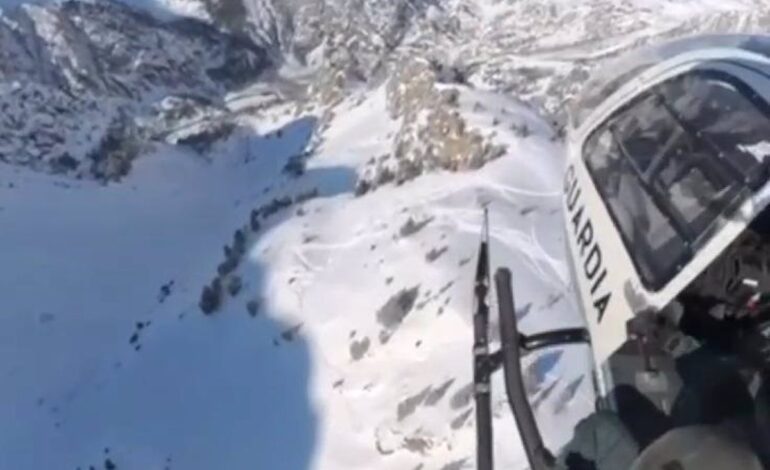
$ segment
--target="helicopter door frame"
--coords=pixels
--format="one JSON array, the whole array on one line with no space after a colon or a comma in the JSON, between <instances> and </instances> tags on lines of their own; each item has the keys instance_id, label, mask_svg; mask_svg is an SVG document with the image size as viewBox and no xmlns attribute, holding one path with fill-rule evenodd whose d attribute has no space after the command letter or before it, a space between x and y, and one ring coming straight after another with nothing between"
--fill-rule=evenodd
<instances>
[{"instance_id":1,"label":"helicopter door frame","mask_svg":"<svg viewBox=\"0 0 770 470\"><path fill-rule=\"evenodd\" d=\"M648 69L619 89L583 121L571 138L565 177L565 223L569 260L581 308L592 338L602 338L594 343L594 363L597 392L604 396L613 383L607 362L611 354L627 341L626 324L636 313L645 309L659 309L665 306L688 285L743 231L750 219L749 215L758 212L751 198L743 202L738 209L739 217L728 220L658 291L650 291L643 286L637 269L614 221L589 172L584 156L584 147L588 139L628 103L666 81L695 70L713 70L725 72L755 89L754 85L761 75L758 71L740 64L740 60L770 65L770 61L761 55L730 48L714 48L683 54ZM596 314L595 280L587 279L581 252L586 252L586 245L579 239L586 227L579 228L575 221L581 217L591 220L594 241L604 252L604 267L609 274L607 282L612 296L611 301L601 316ZM571 211L570 188L577 184L583 200L580 210L586 213L579 216L574 206Z\"/></svg>"}]
</instances>

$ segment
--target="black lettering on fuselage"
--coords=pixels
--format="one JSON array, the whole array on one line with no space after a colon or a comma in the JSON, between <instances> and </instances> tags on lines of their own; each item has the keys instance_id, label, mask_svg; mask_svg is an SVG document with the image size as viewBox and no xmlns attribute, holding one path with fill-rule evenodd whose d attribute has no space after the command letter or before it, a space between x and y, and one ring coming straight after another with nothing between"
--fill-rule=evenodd
<instances>
[{"instance_id":1,"label":"black lettering on fuselage","mask_svg":"<svg viewBox=\"0 0 770 470\"><path fill-rule=\"evenodd\" d=\"M566 170L564 187L565 193L565 203L567 212L570 217L573 233L577 247L576 255L582 262L583 273L591 286L590 293L593 305L597 315L597 321L601 322L611 299L611 292L603 288L603 283L607 276L607 271L603 264L603 258L601 248L595 237L594 227L590 218L590 213L586 212L581 200L582 193L577 180L574 166L570 165Z\"/></svg>"},{"instance_id":2,"label":"black lettering on fuselage","mask_svg":"<svg viewBox=\"0 0 770 470\"><path fill-rule=\"evenodd\" d=\"M577 238L578 245L580 248L580 257L584 256L585 250L593 241L593 227L589 219L580 231Z\"/></svg>"},{"instance_id":3,"label":"black lettering on fuselage","mask_svg":"<svg viewBox=\"0 0 770 470\"><path fill-rule=\"evenodd\" d=\"M602 259L601 252L598 245L594 244L589 252L588 256L585 258L584 265L584 269L585 273L589 280L593 280L599 271L602 265Z\"/></svg>"}]
</instances>

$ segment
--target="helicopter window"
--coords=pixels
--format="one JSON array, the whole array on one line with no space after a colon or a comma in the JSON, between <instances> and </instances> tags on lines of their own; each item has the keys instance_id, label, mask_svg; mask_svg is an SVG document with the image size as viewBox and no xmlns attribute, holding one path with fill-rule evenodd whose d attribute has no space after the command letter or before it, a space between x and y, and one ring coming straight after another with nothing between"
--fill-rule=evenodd
<instances>
[{"instance_id":1,"label":"helicopter window","mask_svg":"<svg viewBox=\"0 0 770 470\"><path fill-rule=\"evenodd\" d=\"M647 91L619 110L594 132L586 141L584 153L589 171L611 214L646 286L655 290L665 285L692 256L695 250L709 238L726 214L749 194L748 189L765 180L764 164L770 162L770 125L770 107L747 86L733 77L722 73L697 71L674 78Z\"/></svg>"},{"instance_id":2,"label":"helicopter window","mask_svg":"<svg viewBox=\"0 0 770 470\"><path fill-rule=\"evenodd\" d=\"M684 245L683 240L674 228L670 218L665 215L653 199L652 192L645 189L636 175L631 159L623 157L623 151L618 140L608 128L593 135L587 144L586 150L593 156L588 164L595 181L602 181L600 191L625 240L633 249L632 253L637 253L637 266L643 278L652 280L658 272L672 270L677 259L681 258L681 250Z\"/></svg>"},{"instance_id":3,"label":"helicopter window","mask_svg":"<svg viewBox=\"0 0 770 470\"><path fill-rule=\"evenodd\" d=\"M618 75L608 74L597 74L595 79L590 80L585 84L583 93L579 99L573 103L571 110L571 114L575 127L582 125L588 116L600 106L607 98L620 89L622 85L641 73L652 65L648 60L635 65L628 70ZM605 77L614 76L611 80L607 81Z\"/></svg>"},{"instance_id":4,"label":"helicopter window","mask_svg":"<svg viewBox=\"0 0 770 470\"><path fill-rule=\"evenodd\" d=\"M767 117L770 112L770 107L753 90L742 83L734 80L728 83L711 74L703 77L689 75L667 83L665 92L672 107L691 128L698 130L698 136L706 148L710 147L719 162L724 162L727 170L734 174L736 178L747 179L755 174L758 163L762 163L765 157L770 155L770 122Z\"/></svg>"}]
</instances>

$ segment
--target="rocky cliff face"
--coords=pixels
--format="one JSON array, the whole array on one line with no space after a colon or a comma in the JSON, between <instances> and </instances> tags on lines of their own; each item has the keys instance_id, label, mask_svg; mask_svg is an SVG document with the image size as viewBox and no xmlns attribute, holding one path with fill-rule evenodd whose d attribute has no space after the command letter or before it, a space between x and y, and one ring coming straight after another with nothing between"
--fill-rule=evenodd
<instances>
[{"instance_id":1,"label":"rocky cliff face","mask_svg":"<svg viewBox=\"0 0 770 470\"><path fill-rule=\"evenodd\" d=\"M565 101L574 95L598 61L646 43L693 34L720 32L764 32L770 24L770 6L760 0L747 0L713 9L693 0L653 8L648 1L587 0L574 4L560 0L310 0L186 0L191 4L205 4L212 21L243 33L287 59L296 60L313 68L343 69L351 80L371 82L385 81L405 58L425 57L441 71L442 79L460 76L476 86L506 92L557 118Z\"/></svg>"},{"instance_id":2,"label":"rocky cliff face","mask_svg":"<svg viewBox=\"0 0 770 470\"><path fill-rule=\"evenodd\" d=\"M452 105L451 87L464 86L502 92L549 116L557 128L564 121L566 102L576 94L597 62L649 41L704 32L758 32L770 25L770 8L758 0L748 0L729 10L669 7L654 12L642 1L617 2L588 0L573 8L562 1L428 0L164 0L168 7L200 18L162 21L117 3L72 1L59 5L23 6L3 14L0 26L0 160L45 171L65 172L79 177L118 178L149 138L170 136L176 123L160 102L169 97L185 101L198 115L215 116L226 92L259 80L265 68L287 66L303 77L281 76L285 84L291 83L298 114L315 113L328 117L350 91L387 86L392 118L403 123L394 140L389 171L411 175L433 168L459 169L478 165L502 152L493 139L474 132ZM222 136L232 124L218 116L208 134ZM147 126L161 122L163 132ZM113 153L125 141L127 150Z\"/></svg>"},{"instance_id":3,"label":"rocky cliff face","mask_svg":"<svg viewBox=\"0 0 770 470\"><path fill-rule=\"evenodd\" d=\"M28 166L36 170L68 173L79 177L118 178L127 171L143 142L140 122L155 114L153 104L167 97L191 95L213 102L221 101L226 91L256 80L269 63L265 52L248 40L223 33L211 26L192 20L163 22L117 3L68 2L60 5L22 6L0 16L0 90L0 161Z\"/></svg>"}]
</instances>

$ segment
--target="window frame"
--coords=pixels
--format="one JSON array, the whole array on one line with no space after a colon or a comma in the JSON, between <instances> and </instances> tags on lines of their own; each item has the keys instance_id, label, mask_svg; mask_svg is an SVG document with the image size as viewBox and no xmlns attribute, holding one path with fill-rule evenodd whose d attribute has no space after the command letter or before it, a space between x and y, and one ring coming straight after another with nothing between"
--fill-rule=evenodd
<instances>
[{"instance_id":1,"label":"window frame","mask_svg":"<svg viewBox=\"0 0 770 470\"><path fill-rule=\"evenodd\" d=\"M720 70L695 69L681 73L657 83L637 94L617 108L590 131L582 142L580 157L603 204L644 287L652 292L658 292L668 285L725 223L728 218L760 187L767 181L770 158L765 159L761 165L763 170L744 177L738 168L727 159L717 144L689 129L689 124L665 101L661 88L671 82L693 76L708 80L716 80L730 85L770 123L770 104L751 87L738 77ZM620 138L616 138L616 132L612 128L614 124L642 101L650 98L662 101L661 106L670 119L676 122L688 138L700 140L702 145L707 146L714 163L734 176L741 176L742 181L733 180L725 194L719 199L723 202L720 212L698 233L692 233L691 228L700 224L684 221L672 215L670 211L678 214L678 208L666 201L657 190L650 191L645 172L638 168L633 157L627 153ZM640 250L633 246L632 234L623 229L616 214L606 199L603 187L599 182L586 150L593 141L605 132L610 134L616 147L631 169L636 181L652 200L676 235L670 242L683 241L684 246L675 262L667 269L662 269L655 259L652 248L646 245ZM651 274L647 276L641 267L642 263L646 264Z\"/></svg>"}]
</instances>

